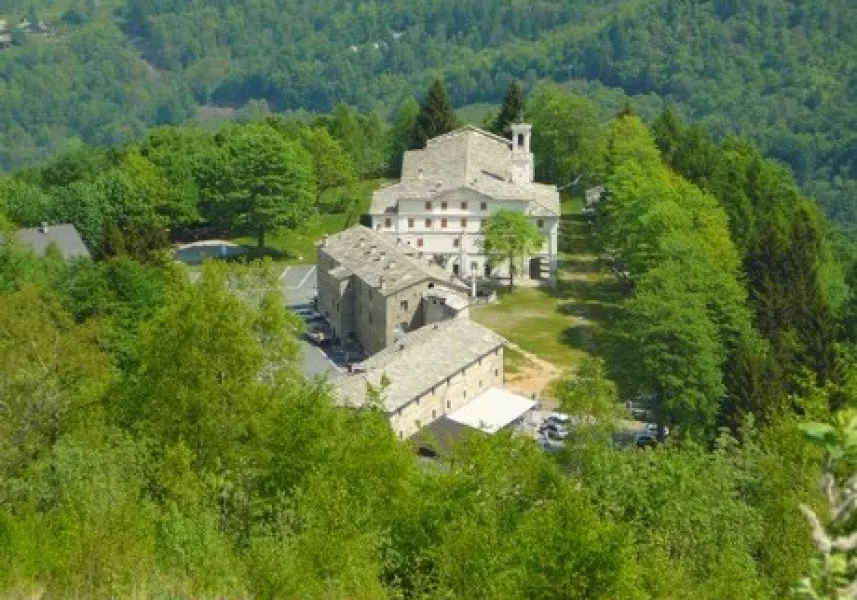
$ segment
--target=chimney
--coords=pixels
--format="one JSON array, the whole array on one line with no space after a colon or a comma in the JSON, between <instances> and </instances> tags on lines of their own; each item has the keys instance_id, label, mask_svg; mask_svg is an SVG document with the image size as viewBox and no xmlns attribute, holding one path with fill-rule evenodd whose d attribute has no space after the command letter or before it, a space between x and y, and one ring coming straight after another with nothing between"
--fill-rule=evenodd
<instances>
[{"instance_id":1,"label":"chimney","mask_svg":"<svg viewBox=\"0 0 857 600\"><path fill-rule=\"evenodd\" d=\"M386 279L384 276L380 276L382 277L379 277L379 289L383 292L386 288Z\"/></svg>"},{"instance_id":2,"label":"chimney","mask_svg":"<svg viewBox=\"0 0 857 600\"><path fill-rule=\"evenodd\" d=\"M424 175L424 171L423 167L419 167L418 170L418 176L417 174L418 179L423 179Z\"/></svg>"},{"instance_id":3,"label":"chimney","mask_svg":"<svg viewBox=\"0 0 857 600\"><path fill-rule=\"evenodd\" d=\"M43 221L41 224L40 228L39 228L41 233L46 234L49 232L49 228L48 223Z\"/></svg>"}]
</instances>

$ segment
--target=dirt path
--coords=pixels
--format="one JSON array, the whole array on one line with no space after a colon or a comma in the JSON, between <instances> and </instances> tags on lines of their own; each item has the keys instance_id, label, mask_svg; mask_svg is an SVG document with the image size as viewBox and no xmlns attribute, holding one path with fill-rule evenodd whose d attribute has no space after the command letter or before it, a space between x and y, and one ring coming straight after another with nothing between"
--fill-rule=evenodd
<instances>
[{"instance_id":1,"label":"dirt path","mask_svg":"<svg viewBox=\"0 0 857 600\"><path fill-rule=\"evenodd\" d=\"M516 372L508 377L506 381L506 387L512 391L528 397L534 394L539 398L544 397L552 382L561 376L562 372L558 367L534 354L523 349L515 344L507 342L508 346L520 353L527 359L527 363Z\"/></svg>"}]
</instances>

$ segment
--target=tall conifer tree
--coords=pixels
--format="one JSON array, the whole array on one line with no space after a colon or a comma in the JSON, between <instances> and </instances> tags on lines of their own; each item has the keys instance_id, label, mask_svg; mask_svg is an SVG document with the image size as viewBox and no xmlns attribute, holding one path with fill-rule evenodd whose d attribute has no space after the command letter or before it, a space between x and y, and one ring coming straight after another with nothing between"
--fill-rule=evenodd
<instances>
[{"instance_id":1,"label":"tall conifer tree","mask_svg":"<svg viewBox=\"0 0 857 600\"><path fill-rule=\"evenodd\" d=\"M522 120L525 110L525 103L522 90L519 82L515 80L510 85L507 91L502 104L500 110L492 124L490 129L493 133L507 138L511 138L511 125Z\"/></svg>"},{"instance_id":2,"label":"tall conifer tree","mask_svg":"<svg viewBox=\"0 0 857 600\"><path fill-rule=\"evenodd\" d=\"M415 124L411 147L416 149L423 148L428 140L454 130L458 125L458 118L451 105L448 94L442 80L438 77L432 84L425 100L421 106L420 111Z\"/></svg>"}]
</instances>

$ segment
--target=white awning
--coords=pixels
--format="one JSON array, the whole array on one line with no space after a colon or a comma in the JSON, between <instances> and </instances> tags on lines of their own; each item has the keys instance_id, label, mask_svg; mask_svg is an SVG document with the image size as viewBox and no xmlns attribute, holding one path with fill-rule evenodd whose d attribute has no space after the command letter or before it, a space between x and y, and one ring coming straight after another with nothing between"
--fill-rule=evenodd
<instances>
[{"instance_id":1,"label":"white awning","mask_svg":"<svg viewBox=\"0 0 857 600\"><path fill-rule=\"evenodd\" d=\"M491 387L465 406L447 416L448 419L481 431L492 434L520 418L535 406L535 401L501 388Z\"/></svg>"}]
</instances>

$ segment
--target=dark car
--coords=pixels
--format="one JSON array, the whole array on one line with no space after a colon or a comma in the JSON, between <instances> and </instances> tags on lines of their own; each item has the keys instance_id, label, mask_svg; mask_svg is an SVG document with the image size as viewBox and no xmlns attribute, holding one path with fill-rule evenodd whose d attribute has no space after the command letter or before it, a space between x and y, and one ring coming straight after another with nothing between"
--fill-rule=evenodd
<instances>
[{"instance_id":1,"label":"dark car","mask_svg":"<svg viewBox=\"0 0 857 600\"><path fill-rule=\"evenodd\" d=\"M564 440L568 438L570 434L570 431L560 424L553 422L547 422L544 426L543 432L550 438L556 440Z\"/></svg>"},{"instance_id":2,"label":"dark car","mask_svg":"<svg viewBox=\"0 0 857 600\"><path fill-rule=\"evenodd\" d=\"M657 445L657 440L653 435L645 434L640 434L635 437L635 445L639 448L653 447Z\"/></svg>"}]
</instances>

